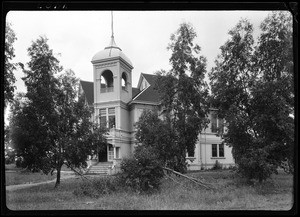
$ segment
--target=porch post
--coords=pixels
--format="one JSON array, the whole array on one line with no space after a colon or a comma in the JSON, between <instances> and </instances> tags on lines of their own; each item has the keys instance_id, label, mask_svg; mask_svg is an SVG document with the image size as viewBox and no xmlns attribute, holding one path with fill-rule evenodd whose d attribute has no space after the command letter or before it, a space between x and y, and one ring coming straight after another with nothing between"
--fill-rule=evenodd
<instances>
[{"instance_id":1,"label":"porch post","mask_svg":"<svg viewBox=\"0 0 300 217\"><path fill-rule=\"evenodd\" d=\"M115 145L113 150L114 154L114 159L116 159L116 147Z\"/></svg>"}]
</instances>

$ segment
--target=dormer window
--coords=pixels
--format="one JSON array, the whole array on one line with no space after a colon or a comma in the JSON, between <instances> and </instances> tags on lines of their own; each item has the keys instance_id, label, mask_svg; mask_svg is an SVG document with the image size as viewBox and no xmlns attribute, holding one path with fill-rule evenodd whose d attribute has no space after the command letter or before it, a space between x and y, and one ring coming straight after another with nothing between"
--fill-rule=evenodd
<instances>
[{"instance_id":1,"label":"dormer window","mask_svg":"<svg viewBox=\"0 0 300 217\"><path fill-rule=\"evenodd\" d=\"M148 83L145 78L143 78L141 84L140 89L141 91L149 86Z\"/></svg>"},{"instance_id":2,"label":"dormer window","mask_svg":"<svg viewBox=\"0 0 300 217\"><path fill-rule=\"evenodd\" d=\"M100 93L112 92L114 91L113 86L113 73L109 70L105 70L101 75L100 81L101 83Z\"/></svg>"}]
</instances>

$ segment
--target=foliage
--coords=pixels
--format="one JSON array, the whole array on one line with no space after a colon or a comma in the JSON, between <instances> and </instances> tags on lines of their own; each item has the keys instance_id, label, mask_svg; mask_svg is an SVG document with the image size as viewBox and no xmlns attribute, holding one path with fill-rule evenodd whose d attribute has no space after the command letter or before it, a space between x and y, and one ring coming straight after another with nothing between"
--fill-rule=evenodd
<instances>
[{"instance_id":1,"label":"foliage","mask_svg":"<svg viewBox=\"0 0 300 217\"><path fill-rule=\"evenodd\" d=\"M138 192L152 192L160 188L161 180L164 175L161 162L152 147L140 146L136 147L133 157L123 159L121 163L121 169L122 173L121 176L124 181L125 185L126 186Z\"/></svg>"},{"instance_id":2,"label":"foliage","mask_svg":"<svg viewBox=\"0 0 300 217\"><path fill-rule=\"evenodd\" d=\"M270 155L266 150L262 149L255 149L246 153L240 158L238 166L238 172L248 179L248 180L255 179L259 180L260 183L264 180L265 180L271 176L271 174L276 173L277 175L277 165L272 163L267 159L271 156Z\"/></svg>"},{"instance_id":3,"label":"foliage","mask_svg":"<svg viewBox=\"0 0 300 217\"><path fill-rule=\"evenodd\" d=\"M196 36L196 33L191 25L192 24L182 23L176 33L171 35L171 42L167 48L172 51L170 62L172 69L168 72L163 71L156 73L158 74L157 89L160 95L161 103L164 111L166 124L168 125L173 135L174 146L176 144L177 151L172 152L176 155L177 160L172 167L181 172L186 172L186 151L193 155L198 135L205 126L207 122L206 115L208 111L207 97L208 93L207 85L204 79L206 71L206 59L199 54L201 49L200 49L199 45L192 43Z\"/></svg>"},{"instance_id":4,"label":"foliage","mask_svg":"<svg viewBox=\"0 0 300 217\"><path fill-rule=\"evenodd\" d=\"M14 84L16 80L14 74L15 69L16 71L16 65L15 63L11 63L11 60L15 57L13 44L17 39L15 33L12 28L10 23L6 23L5 34L5 53L4 57L5 59L4 76L4 93L5 105L6 107L7 103L12 101L13 100L15 87Z\"/></svg>"},{"instance_id":5,"label":"foliage","mask_svg":"<svg viewBox=\"0 0 300 217\"><path fill-rule=\"evenodd\" d=\"M238 182L238 178L229 170L221 172L208 171L204 172L193 172L195 178L202 177L206 180L210 180L215 186L219 186L219 190L215 192L209 191L203 191L203 188L196 188L189 180L181 180L184 182L179 184L170 179L164 179L161 186L161 190L155 194L144 196L146 195L128 191L117 191L92 198L88 196L81 195L75 196L74 192L80 189L81 181L74 178L67 179L62 182L59 189L54 189L50 184L46 184L35 186L29 188L12 191L6 191L6 201L7 207L11 210L80 210L163 210L228 210L232 209L237 210L288 210L292 209L294 203L293 196L293 176L279 171L278 175L272 176L272 180L265 182L261 184L257 183L250 186L245 183Z\"/></svg>"},{"instance_id":6,"label":"foliage","mask_svg":"<svg viewBox=\"0 0 300 217\"><path fill-rule=\"evenodd\" d=\"M118 176L103 176L105 177L96 178L89 182L85 181L81 183L80 184L79 188L75 189L73 193L77 196L81 196L79 197L86 196L96 198L108 194L112 194L110 193L115 192L121 189L120 186L120 180Z\"/></svg>"},{"instance_id":7,"label":"foliage","mask_svg":"<svg viewBox=\"0 0 300 217\"><path fill-rule=\"evenodd\" d=\"M160 119L158 115L158 111L154 110L145 110L141 115L138 121L135 125L137 130L135 135L136 139L139 144L150 148L157 156L164 166L168 167L175 170L181 170L177 167L180 163L177 154L180 150L176 142L175 137L175 133L170 124L164 120Z\"/></svg>"},{"instance_id":8,"label":"foliage","mask_svg":"<svg viewBox=\"0 0 300 217\"><path fill-rule=\"evenodd\" d=\"M4 137L5 153L5 164L10 164L15 162L15 151L14 149L10 147L10 143L11 143L9 135L9 126L7 125L5 125L4 130Z\"/></svg>"},{"instance_id":9,"label":"foliage","mask_svg":"<svg viewBox=\"0 0 300 217\"><path fill-rule=\"evenodd\" d=\"M40 37L28 48L28 52L31 59L28 64L29 70L24 69L25 76L23 79L27 88L27 93L22 95L18 95L12 106L11 127L11 136L14 146L21 160L20 165L34 171L42 170L46 174L57 169L57 178L56 187L60 182L60 172L61 168L64 163L69 167L86 167L87 156L92 154L95 149L102 146L105 142L104 134L105 130L90 122L91 111L85 104L84 99L78 95L78 87L79 83L73 72L69 70L64 73L57 75L63 70L47 43L48 38ZM96 143L96 138L99 139Z\"/></svg>"},{"instance_id":10,"label":"foliage","mask_svg":"<svg viewBox=\"0 0 300 217\"><path fill-rule=\"evenodd\" d=\"M218 115L225 118L227 125L227 132L223 135L224 143L233 147L233 155L240 171L244 176L262 181L268 178L271 174L276 172L276 168L280 166L287 158L290 163L292 159L292 151L294 144L294 121L290 114L293 114L293 103L294 97L292 77L292 58L291 27L290 18L283 12L274 12L261 24L262 32L257 45L255 48L252 34L253 28L247 19L243 19L228 33L231 37L221 48L221 52L216 61L216 67L214 67L209 75L212 92L211 102L213 106L219 109Z\"/></svg>"}]
</instances>

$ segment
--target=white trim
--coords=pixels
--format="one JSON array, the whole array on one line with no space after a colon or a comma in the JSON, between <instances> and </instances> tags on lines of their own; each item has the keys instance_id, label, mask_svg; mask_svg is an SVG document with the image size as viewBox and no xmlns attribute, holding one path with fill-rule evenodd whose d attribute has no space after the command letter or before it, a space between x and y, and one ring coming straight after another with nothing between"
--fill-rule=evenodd
<instances>
[{"instance_id":1,"label":"white trim","mask_svg":"<svg viewBox=\"0 0 300 217\"><path fill-rule=\"evenodd\" d=\"M141 104L152 105L157 106L161 104L162 103L157 102L159 103L145 101L135 100L136 101L131 101L130 104Z\"/></svg>"},{"instance_id":2,"label":"white trim","mask_svg":"<svg viewBox=\"0 0 300 217\"><path fill-rule=\"evenodd\" d=\"M140 88L142 77L145 79L143 75L143 73L141 73L138 83L137 88L140 89Z\"/></svg>"},{"instance_id":3,"label":"white trim","mask_svg":"<svg viewBox=\"0 0 300 217\"><path fill-rule=\"evenodd\" d=\"M135 100L139 95L140 97L140 93L141 94L151 86L150 84L149 86L145 88L132 99L132 101Z\"/></svg>"}]
</instances>

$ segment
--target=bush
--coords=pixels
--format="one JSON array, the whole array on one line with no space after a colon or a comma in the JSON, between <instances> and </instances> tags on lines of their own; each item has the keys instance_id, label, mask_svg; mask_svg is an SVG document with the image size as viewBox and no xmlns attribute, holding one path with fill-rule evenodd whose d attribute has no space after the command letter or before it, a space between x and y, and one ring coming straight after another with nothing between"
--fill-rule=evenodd
<instances>
[{"instance_id":1,"label":"bush","mask_svg":"<svg viewBox=\"0 0 300 217\"><path fill-rule=\"evenodd\" d=\"M267 152L261 149L257 149L257 150L250 151L245 155L241 158L239 159L238 166L238 172L248 179L248 180L255 179L261 182L265 180L270 177L272 173L278 174L277 173L277 166L270 162L269 161Z\"/></svg>"},{"instance_id":2,"label":"bush","mask_svg":"<svg viewBox=\"0 0 300 217\"><path fill-rule=\"evenodd\" d=\"M212 170L219 170L223 168L222 164L217 161L219 160L216 160L214 166L213 164Z\"/></svg>"},{"instance_id":3,"label":"bush","mask_svg":"<svg viewBox=\"0 0 300 217\"><path fill-rule=\"evenodd\" d=\"M75 196L86 196L96 198L100 197L102 195L109 194L113 192L117 191L121 188L119 177L117 176L104 176L106 177L101 177L90 181L85 181L81 183L79 188L74 191Z\"/></svg>"},{"instance_id":4,"label":"bush","mask_svg":"<svg viewBox=\"0 0 300 217\"><path fill-rule=\"evenodd\" d=\"M162 165L157 156L152 148L143 146L138 146L136 149L133 157L122 160L121 164L121 168L122 174L121 176L124 181L125 185L126 186L136 191L141 192L151 192L160 189L161 180L164 175L163 170L161 166Z\"/></svg>"}]
</instances>

